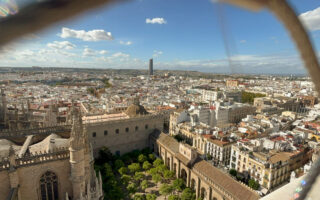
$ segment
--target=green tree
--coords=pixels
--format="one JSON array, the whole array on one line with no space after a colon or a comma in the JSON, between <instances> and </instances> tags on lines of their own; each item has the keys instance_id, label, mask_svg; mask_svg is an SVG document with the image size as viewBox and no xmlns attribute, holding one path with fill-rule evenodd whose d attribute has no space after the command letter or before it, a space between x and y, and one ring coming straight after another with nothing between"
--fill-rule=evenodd
<instances>
[{"instance_id":1,"label":"green tree","mask_svg":"<svg viewBox=\"0 0 320 200\"><path fill-rule=\"evenodd\" d=\"M138 163L132 163L132 164L128 166L128 170L129 169L131 173L134 173L141 170L140 164Z\"/></svg>"},{"instance_id":2,"label":"green tree","mask_svg":"<svg viewBox=\"0 0 320 200\"><path fill-rule=\"evenodd\" d=\"M249 187L250 187L255 190L258 190L260 186L260 184L256 181L254 179L250 179L248 183Z\"/></svg>"},{"instance_id":3,"label":"green tree","mask_svg":"<svg viewBox=\"0 0 320 200\"><path fill-rule=\"evenodd\" d=\"M158 172L157 168L151 168L150 171L149 169L147 173L153 176L153 175L158 174Z\"/></svg>"},{"instance_id":4,"label":"green tree","mask_svg":"<svg viewBox=\"0 0 320 200\"><path fill-rule=\"evenodd\" d=\"M155 155L151 153L151 154L148 155L149 161L152 162L156 159L156 156Z\"/></svg>"},{"instance_id":5,"label":"green tree","mask_svg":"<svg viewBox=\"0 0 320 200\"><path fill-rule=\"evenodd\" d=\"M112 172L112 167L109 165L111 164L105 163L104 166L105 175L108 179L110 177L114 177L113 170Z\"/></svg>"},{"instance_id":6,"label":"green tree","mask_svg":"<svg viewBox=\"0 0 320 200\"><path fill-rule=\"evenodd\" d=\"M163 174L164 178L167 179L173 179L175 177L175 173L174 172L169 170L165 170Z\"/></svg>"},{"instance_id":7,"label":"green tree","mask_svg":"<svg viewBox=\"0 0 320 200\"><path fill-rule=\"evenodd\" d=\"M141 151L139 150L135 150L129 153L130 157L135 161L133 162L136 162L138 157L141 153Z\"/></svg>"},{"instance_id":8,"label":"green tree","mask_svg":"<svg viewBox=\"0 0 320 200\"><path fill-rule=\"evenodd\" d=\"M236 178L238 181L244 182L245 181L244 177L243 177L239 175L237 175Z\"/></svg>"},{"instance_id":9,"label":"green tree","mask_svg":"<svg viewBox=\"0 0 320 200\"><path fill-rule=\"evenodd\" d=\"M102 80L103 84L104 82L104 87L107 88L113 87L112 86L112 85L109 81L109 79L105 78L103 79Z\"/></svg>"},{"instance_id":10,"label":"green tree","mask_svg":"<svg viewBox=\"0 0 320 200\"><path fill-rule=\"evenodd\" d=\"M189 188L185 188L182 193L181 196L181 200L195 200L196 198L195 193Z\"/></svg>"},{"instance_id":11,"label":"green tree","mask_svg":"<svg viewBox=\"0 0 320 200\"><path fill-rule=\"evenodd\" d=\"M149 184L147 180L143 180L140 185L142 190L144 190L149 187Z\"/></svg>"},{"instance_id":12,"label":"green tree","mask_svg":"<svg viewBox=\"0 0 320 200\"><path fill-rule=\"evenodd\" d=\"M131 180L131 176L127 175L122 175L121 177L121 181L123 185L128 185L129 181Z\"/></svg>"},{"instance_id":13,"label":"green tree","mask_svg":"<svg viewBox=\"0 0 320 200\"><path fill-rule=\"evenodd\" d=\"M96 161L95 162L96 164L100 164L101 165L107 162L113 161L113 156L111 152L107 147L104 147L99 150L99 155Z\"/></svg>"},{"instance_id":14,"label":"green tree","mask_svg":"<svg viewBox=\"0 0 320 200\"><path fill-rule=\"evenodd\" d=\"M120 169L120 168L125 166L124 162L122 160L118 159L115 161L115 167L117 170Z\"/></svg>"},{"instance_id":15,"label":"green tree","mask_svg":"<svg viewBox=\"0 0 320 200\"><path fill-rule=\"evenodd\" d=\"M207 156L207 160L212 160L213 157L208 153Z\"/></svg>"},{"instance_id":16,"label":"green tree","mask_svg":"<svg viewBox=\"0 0 320 200\"><path fill-rule=\"evenodd\" d=\"M152 174L152 179L156 184L161 181L162 177L158 174L154 174L153 176Z\"/></svg>"},{"instance_id":17,"label":"green tree","mask_svg":"<svg viewBox=\"0 0 320 200\"><path fill-rule=\"evenodd\" d=\"M253 104L255 98L261 97L265 97L267 95L259 93L254 93L242 91L241 96L242 103L248 103Z\"/></svg>"},{"instance_id":18,"label":"green tree","mask_svg":"<svg viewBox=\"0 0 320 200\"><path fill-rule=\"evenodd\" d=\"M157 171L163 174L164 174L165 171L168 170L167 167L163 164L160 165L156 167Z\"/></svg>"},{"instance_id":19,"label":"green tree","mask_svg":"<svg viewBox=\"0 0 320 200\"><path fill-rule=\"evenodd\" d=\"M151 154L152 152L150 148L148 147L143 149L142 150L141 152L145 155Z\"/></svg>"},{"instance_id":20,"label":"green tree","mask_svg":"<svg viewBox=\"0 0 320 200\"><path fill-rule=\"evenodd\" d=\"M184 191L185 185L184 180L180 178L177 178L179 179L175 179L173 182L173 185L174 189L181 192L183 189Z\"/></svg>"},{"instance_id":21,"label":"green tree","mask_svg":"<svg viewBox=\"0 0 320 200\"><path fill-rule=\"evenodd\" d=\"M92 95L94 95L96 91L94 88L91 87L87 89L87 92Z\"/></svg>"},{"instance_id":22,"label":"green tree","mask_svg":"<svg viewBox=\"0 0 320 200\"><path fill-rule=\"evenodd\" d=\"M129 154L125 154L121 156L122 161L127 165L131 164L132 163L132 159Z\"/></svg>"},{"instance_id":23,"label":"green tree","mask_svg":"<svg viewBox=\"0 0 320 200\"><path fill-rule=\"evenodd\" d=\"M157 167L163 164L163 161L161 159L157 158L153 163L153 166L156 167Z\"/></svg>"},{"instance_id":24,"label":"green tree","mask_svg":"<svg viewBox=\"0 0 320 200\"><path fill-rule=\"evenodd\" d=\"M145 175L141 172L135 172L134 179L139 182L144 179Z\"/></svg>"},{"instance_id":25,"label":"green tree","mask_svg":"<svg viewBox=\"0 0 320 200\"><path fill-rule=\"evenodd\" d=\"M147 161L146 160L143 164L142 168L145 170L148 170L153 166Z\"/></svg>"},{"instance_id":26,"label":"green tree","mask_svg":"<svg viewBox=\"0 0 320 200\"><path fill-rule=\"evenodd\" d=\"M147 162L147 158L144 154L140 154L138 157L138 161L141 163L145 162L146 160Z\"/></svg>"},{"instance_id":27,"label":"green tree","mask_svg":"<svg viewBox=\"0 0 320 200\"><path fill-rule=\"evenodd\" d=\"M154 194L147 194L146 196L146 200L156 200L157 196Z\"/></svg>"},{"instance_id":28,"label":"green tree","mask_svg":"<svg viewBox=\"0 0 320 200\"><path fill-rule=\"evenodd\" d=\"M172 193L174 189L171 185L167 184L162 184L159 191L160 194L165 196L165 198L166 200L166 196Z\"/></svg>"},{"instance_id":29,"label":"green tree","mask_svg":"<svg viewBox=\"0 0 320 200\"><path fill-rule=\"evenodd\" d=\"M136 194L135 193L134 200L146 200L146 196L143 194Z\"/></svg>"},{"instance_id":30,"label":"green tree","mask_svg":"<svg viewBox=\"0 0 320 200\"><path fill-rule=\"evenodd\" d=\"M169 195L168 200L180 200L179 196L177 195Z\"/></svg>"},{"instance_id":31,"label":"green tree","mask_svg":"<svg viewBox=\"0 0 320 200\"><path fill-rule=\"evenodd\" d=\"M237 171L234 169L230 169L229 172L230 175L234 177L237 176Z\"/></svg>"},{"instance_id":32,"label":"green tree","mask_svg":"<svg viewBox=\"0 0 320 200\"><path fill-rule=\"evenodd\" d=\"M124 198L123 192L122 191L120 187L119 186L115 186L111 188L109 188L109 189L105 195L105 198L108 199L120 200Z\"/></svg>"},{"instance_id":33,"label":"green tree","mask_svg":"<svg viewBox=\"0 0 320 200\"><path fill-rule=\"evenodd\" d=\"M135 183L130 183L127 187L128 192L132 194L136 192L137 191L137 187Z\"/></svg>"},{"instance_id":34,"label":"green tree","mask_svg":"<svg viewBox=\"0 0 320 200\"><path fill-rule=\"evenodd\" d=\"M126 167L122 167L117 171L122 175L127 174L128 170Z\"/></svg>"}]
</instances>

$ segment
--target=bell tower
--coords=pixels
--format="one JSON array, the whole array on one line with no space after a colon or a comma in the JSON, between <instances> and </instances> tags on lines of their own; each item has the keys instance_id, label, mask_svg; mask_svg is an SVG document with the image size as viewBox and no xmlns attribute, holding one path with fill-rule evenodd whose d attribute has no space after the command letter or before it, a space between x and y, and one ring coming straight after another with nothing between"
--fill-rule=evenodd
<instances>
[{"instance_id":1,"label":"bell tower","mask_svg":"<svg viewBox=\"0 0 320 200\"><path fill-rule=\"evenodd\" d=\"M69 149L70 153L71 175L70 179L71 179L73 191L73 200L99 200L103 198L102 181L100 173L99 178L96 176L94 168L94 162L93 151L89 141L85 127L82 123L82 117L79 109L75 108L74 103L72 103L71 116L72 128L70 138L70 145Z\"/></svg>"},{"instance_id":2,"label":"bell tower","mask_svg":"<svg viewBox=\"0 0 320 200\"><path fill-rule=\"evenodd\" d=\"M70 145L69 149L70 153L71 175L71 179L73 190L73 199L75 200L79 200L83 195L83 190L84 192L86 188L85 181L85 146L85 141L83 133L82 120L80 112L77 108L74 107L74 103L72 103L71 118L72 116L71 122L72 120L72 127L70 137Z\"/></svg>"}]
</instances>

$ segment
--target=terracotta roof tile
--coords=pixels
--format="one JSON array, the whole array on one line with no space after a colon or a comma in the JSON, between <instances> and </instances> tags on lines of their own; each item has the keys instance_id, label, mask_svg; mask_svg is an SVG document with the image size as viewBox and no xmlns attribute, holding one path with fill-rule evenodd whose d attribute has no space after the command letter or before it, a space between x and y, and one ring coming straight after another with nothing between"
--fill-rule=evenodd
<instances>
[{"instance_id":1,"label":"terracotta roof tile","mask_svg":"<svg viewBox=\"0 0 320 200\"><path fill-rule=\"evenodd\" d=\"M158 139L156 140L167 148L174 153L178 153L179 151L179 142L174 139L174 138L163 133L161 134L160 134Z\"/></svg>"},{"instance_id":2,"label":"terracotta roof tile","mask_svg":"<svg viewBox=\"0 0 320 200\"><path fill-rule=\"evenodd\" d=\"M234 199L245 200L255 200L260 198L260 197L257 193L245 186L241 184L229 176L225 174L215 167L213 166L209 163L203 160L194 164L193 169L195 169L200 172L207 177L212 180L213 183L218 185L223 188L223 190L227 191Z\"/></svg>"}]
</instances>

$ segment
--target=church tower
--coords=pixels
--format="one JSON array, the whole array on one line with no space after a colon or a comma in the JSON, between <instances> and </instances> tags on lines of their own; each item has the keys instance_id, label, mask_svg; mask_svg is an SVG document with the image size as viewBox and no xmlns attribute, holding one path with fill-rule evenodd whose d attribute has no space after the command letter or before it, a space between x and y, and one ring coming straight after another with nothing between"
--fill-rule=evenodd
<instances>
[{"instance_id":1,"label":"church tower","mask_svg":"<svg viewBox=\"0 0 320 200\"><path fill-rule=\"evenodd\" d=\"M82 192L85 191L85 165L84 161L85 141L83 135L83 133L81 115L78 109L76 109L73 104L72 107L72 111L71 109L72 119L72 128L70 138L70 145L69 149L70 153L71 175L71 179L73 190L73 198L74 200L78 200L83 196Z\"/></svg>"},{"instance_id":2,"label":"church tower","mask_svg":"<svg viewBox=\"0 0 320 200\"><path fill-rule=\"evenodd\" d=\"M70 145L69 149L70 153L71 175L71 179L73 190L73 200L98 200L103 199L103 195L101 173L98 179L96 175L94 169L94 160L92 148L89 142L87 134L82 123L82 117L79 109L75 108L72 102L71 118L72 116L72 128L70 138Z\"/></svg>"}]
</instances>

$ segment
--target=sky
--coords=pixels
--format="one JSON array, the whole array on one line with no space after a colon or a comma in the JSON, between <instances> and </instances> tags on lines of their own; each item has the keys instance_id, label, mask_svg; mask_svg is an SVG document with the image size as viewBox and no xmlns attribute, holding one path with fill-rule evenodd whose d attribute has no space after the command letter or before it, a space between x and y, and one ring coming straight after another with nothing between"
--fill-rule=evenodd
<instances>
[{"instance_id":1,"label":"sky","mask_svg":"<svg viewBox=\"0 0 320 200\"><path fill-rule=\"evenodd\" d=\"M224 4L218 4L208 0L129 0L123 3L97 9L83 14L78 18L57 24L43 31L28 35L4 47L0 47L0 66L25 67L37 66L48 67L114 68L125 69L148 69L148 59L154 58L154 69L185 70L193 70L214 73L287 74L301 74L306 73L298 53L287 32L271 13L266 10L255 12ZM320 0L289 0L303 22L313 40L316 51L320 57ZM0 16L5 14L0 10Z\"/></svg>"}]
</instances>

